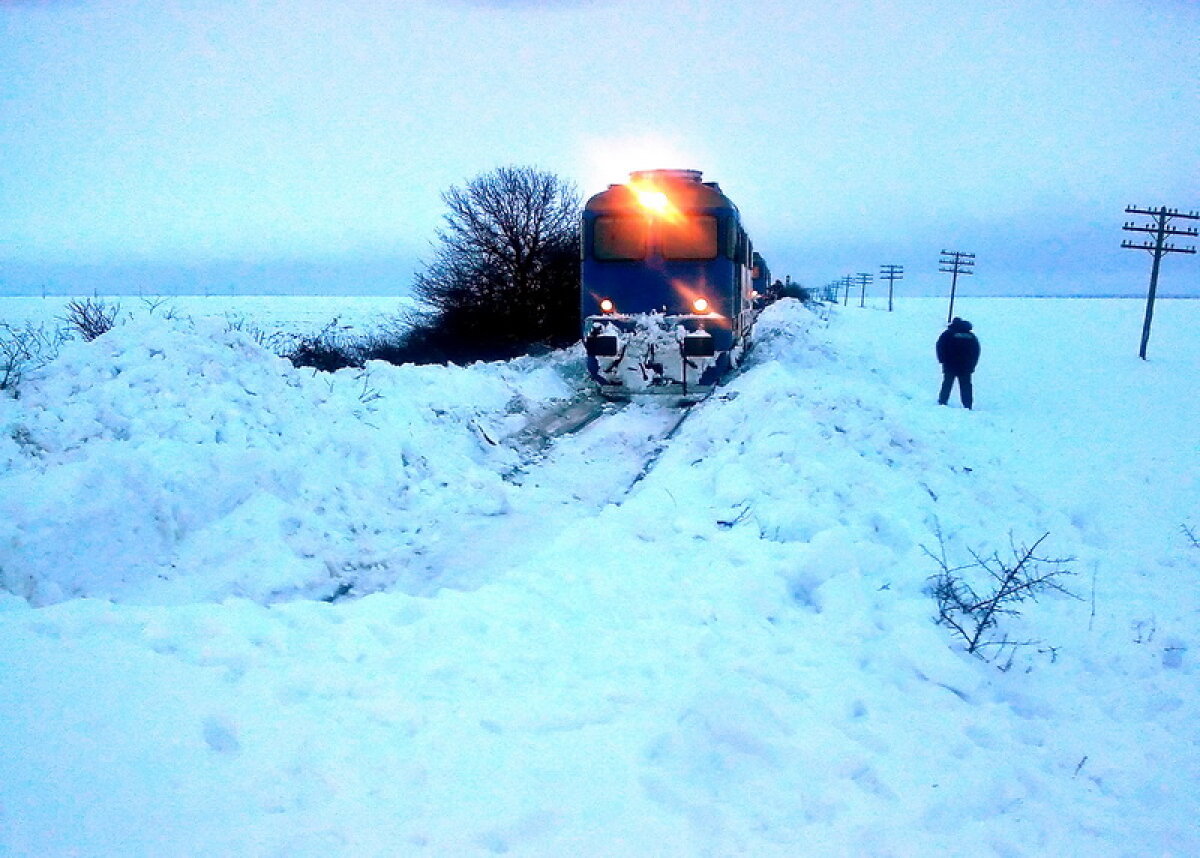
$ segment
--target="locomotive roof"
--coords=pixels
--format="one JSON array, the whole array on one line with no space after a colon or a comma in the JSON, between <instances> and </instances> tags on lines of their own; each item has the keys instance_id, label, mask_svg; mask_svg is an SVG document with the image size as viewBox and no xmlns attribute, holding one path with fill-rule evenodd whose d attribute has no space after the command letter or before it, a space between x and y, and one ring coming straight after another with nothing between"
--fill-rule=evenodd
<instances>
[{"instance_id":1,"label":"locomotive roof","mask_svg":"<svg viewBox=\"0 0 1200 858\"><path fill-rule=\"evenodd\" d=\"M631 173L631 184L615 184L590 198L584 210L591 212L604 212L624 210L638 205L637 197L631 187L633 183L660 190L669 197L673 205L682 210L726 209L736 211L736 207L715 182L702 183L700 171L688 170L654 170Z\"/></svg>"}]
</instances>

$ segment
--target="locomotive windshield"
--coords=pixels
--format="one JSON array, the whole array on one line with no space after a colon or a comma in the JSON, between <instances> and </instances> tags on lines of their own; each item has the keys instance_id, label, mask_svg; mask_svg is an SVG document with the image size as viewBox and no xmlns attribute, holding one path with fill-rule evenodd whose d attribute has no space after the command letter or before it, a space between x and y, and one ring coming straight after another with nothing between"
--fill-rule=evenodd
<instances>
[{"instance_id":1,"label":"locomotive windshield","mask_svg":"<svg viewBox=\"0 0 1200 858\"><path fill-rule=\"evenodd\" d=\"M660 222L660 241L663 258L670 260L710 260L716 258L718 251L718 239L717 218L710 216L689 216L673 220Z\"/></svg>"},{"instance_id":2,"label":"locomotive windshield","mask_svg":"<svg viewBox=\"0 0 1200 858\"><path fill-rule=\"evenodd\" d=\"M655 220L656 250L667 260L711 260L717 257L719 249L718 221L715 216L700 215ZM646 257L649 245L649 221L643 218L624 216L602 216L595 218L593 236L593 251L596 259L605 261L640 260Z\"/></svg>"},{"instance_id":3,"label":"locomotive windshield","mask_svg":"<svg viewBox=\"0 0 1200 858\"><path fill-rule=\"evenodd\" d=\"M646 257L648 224L643 218L605 216L595 218L593 246L596 259L604 260L638 260Z\"/></svg>"}]
</instances>

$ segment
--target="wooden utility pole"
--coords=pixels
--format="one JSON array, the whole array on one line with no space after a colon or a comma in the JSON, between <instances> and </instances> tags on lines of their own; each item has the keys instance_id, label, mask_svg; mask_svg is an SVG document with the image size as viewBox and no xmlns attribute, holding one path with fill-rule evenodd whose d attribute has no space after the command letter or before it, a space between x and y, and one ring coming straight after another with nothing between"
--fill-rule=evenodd
<instances>
[{"instance_id":1,"label":"wooden utility pole","mask_svg":"<svg viewBox=\"0 0 1200 858\"><path fill-rule=\"evenodd\" d=\"M1157 209L1141 209L1132 205L1125 209L1126 213L1147 216L1153 219L1152 223L1139 225L1131 221L1125 223L1123 229L1127 231L1147 233L1154 238L1153 244L1148 237L1139 244L1129 240L1122 241L1122 248L1147 250L1152 253L1153 260L1142 334L1139 355L1145 361L1151 326L1161 260L1167 253L1196 253L1195 247L1178 247L1166 241L1167 236L1182 236L1195 237L1199 234L1195 227L1174 228L1170 224L1171 219L1200 220L1200 212L1192 211L1185 213L1163 206Z\"/></svg>"},{"instance_id":2,"label":"wooden utility pole","mask_svg":"<svg viewBox=\"0 0 1200 858\"><path fill-rule=\"evenodd\" d=\"M975 257L974 253L954 252L942 250L939 262L941 272L953 274L947 323L952 320L957 281L960 274L966 276L975 273L971 270L975 264Z\"/></svg>"},{"instance_id":3,"label":"wooden utility pole","mask_svg":"<svg viewBox=\"0 0 1200 858\"><path fill-rule=\"evenodd\" d=\"M843 306L848 306L849 295L852 284L852 275L845 275L839 282L844 290L843 297Z\"/></svg>"},{"instance_id":4,"label":"wooden utility pole","mask_svg":"<svg viewBox=\"0 0 1200 858\"><path fill-rule=\"evenodd\" d=\"M869 273L859 273L856 275L860 288L860 308L865 307L865 290L872 280L872 275Z\"/></svg>"},{"instance_id":5,"label":"wooden utility pole","mask_svg":"<svg viewBox=\"0 0 1200 858\"><path fill-rule=\"evenodd\" d=\"M889 281L888 300L888 311L893 312L893 304L894 280L903 279L903 266L891 264L886 264L881 266L880 280L885 279Z\"/></svg>"}]
</instances>

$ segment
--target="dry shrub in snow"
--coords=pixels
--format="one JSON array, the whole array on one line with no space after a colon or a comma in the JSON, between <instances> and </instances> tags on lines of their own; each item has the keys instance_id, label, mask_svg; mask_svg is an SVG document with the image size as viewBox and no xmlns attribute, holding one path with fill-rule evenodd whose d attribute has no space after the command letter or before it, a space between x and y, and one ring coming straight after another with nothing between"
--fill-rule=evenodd
<instances>
[{"instance_id":1,"label":"dry shrub in snow","mask_svg":"<svg viewBox=\"0 0 1200 858\"><path fill-rule=\"evenodd\" d=\"M276 341L259 338L259 343L286 358L297 368L304 367L330 372L345 368L362 368L368 361L379 360L395 365L410 364L445 364L449 362L448 352L441 347L431 332L400 319L386 320L383 328L372 333L356 336L345 333L346 329L335 319L315 334L299 337L285 347L277 347Z\"/></svg>"},{"instance_id":2,"label":"dry shrub in snow","mask_svg":"<svg viewBox=\"0 0 1200 858\"><path fill-rule=\"evenodd\" d=\"M283 355L297 368L308 367L327 372L333 372L347 367L359 368L363 366L362 346L353 338L346 336L336 317L316 334L300 338L291 349Z\"/></svg>"},{"instance_id":3,"label":"dry shrub in snow","mask_svg":"<svg viewBox=\"0 0 1200 858\"><path fill-rule=\"evenodd\" d=\"M62 330L27 324L23 327L15 327L6 323L0 323L0 390L12 390L17 386L25 372L43 365L54 359L63 343L68 339L68 333Z\"/></svg>"},{"instance_id":4,"label":"dry shrub in snow","mask_svg":"<svg viewBox=\"0 0 1200 858\"><path fill-rule=\"evenodd\" d=\"M85 299L81 301L72 301L68 304L66 321L79 332L85 341L91 341L112 329L120 311L120 304L108 305L102 300Z\"/></svg>"},{"instance_id":5,"label":"dry shrub in snow","mask_svg":"<svg viewBox=\"0 0 1200 858\"><path fill-rule=\"evenodd\" d=\"M1039 595L1052 591L1077 598L1060 584L1057 579L1075 573L1068 568L1075 558L1052 558L1039 555L1039 548L1050 534L1046 533L1028 547L1010 541L1011 559L1002 558L998 553L985 556L970 548L972 563L951 567L946 559L944 542L938 555L924 549L940 566L940 571L932 577L930 591L938 606L937 623L950 628L966 647L967 652L984 657L987 650L997 652L1036 642L1012 640L998 628L1001 618L1019 616L1022 603L1036 600Z\"/></svg>"}]
</instances>

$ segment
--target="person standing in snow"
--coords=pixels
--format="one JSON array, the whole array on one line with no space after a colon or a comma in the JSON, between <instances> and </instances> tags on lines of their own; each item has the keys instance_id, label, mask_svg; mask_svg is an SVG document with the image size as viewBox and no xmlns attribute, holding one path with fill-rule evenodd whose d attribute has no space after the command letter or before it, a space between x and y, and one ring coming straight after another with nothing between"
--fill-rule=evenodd
<instances>
[{"instance_id":1,"label":"person standing in snow","mask_svg":"<svg viewBox=\"0 0 1200 858\"><path fill-rule=\"evenodd\" d=\"M943 380L938 400L940 405L946 405L956 378L959 385L959 391L963 406L968 409L972 409L973 405L972 375L977 365L980 354L980 345L972 329L971 323L956 316L938 339L936 345L936 354L943 371Z\"/></svg>"}]
</instances>

